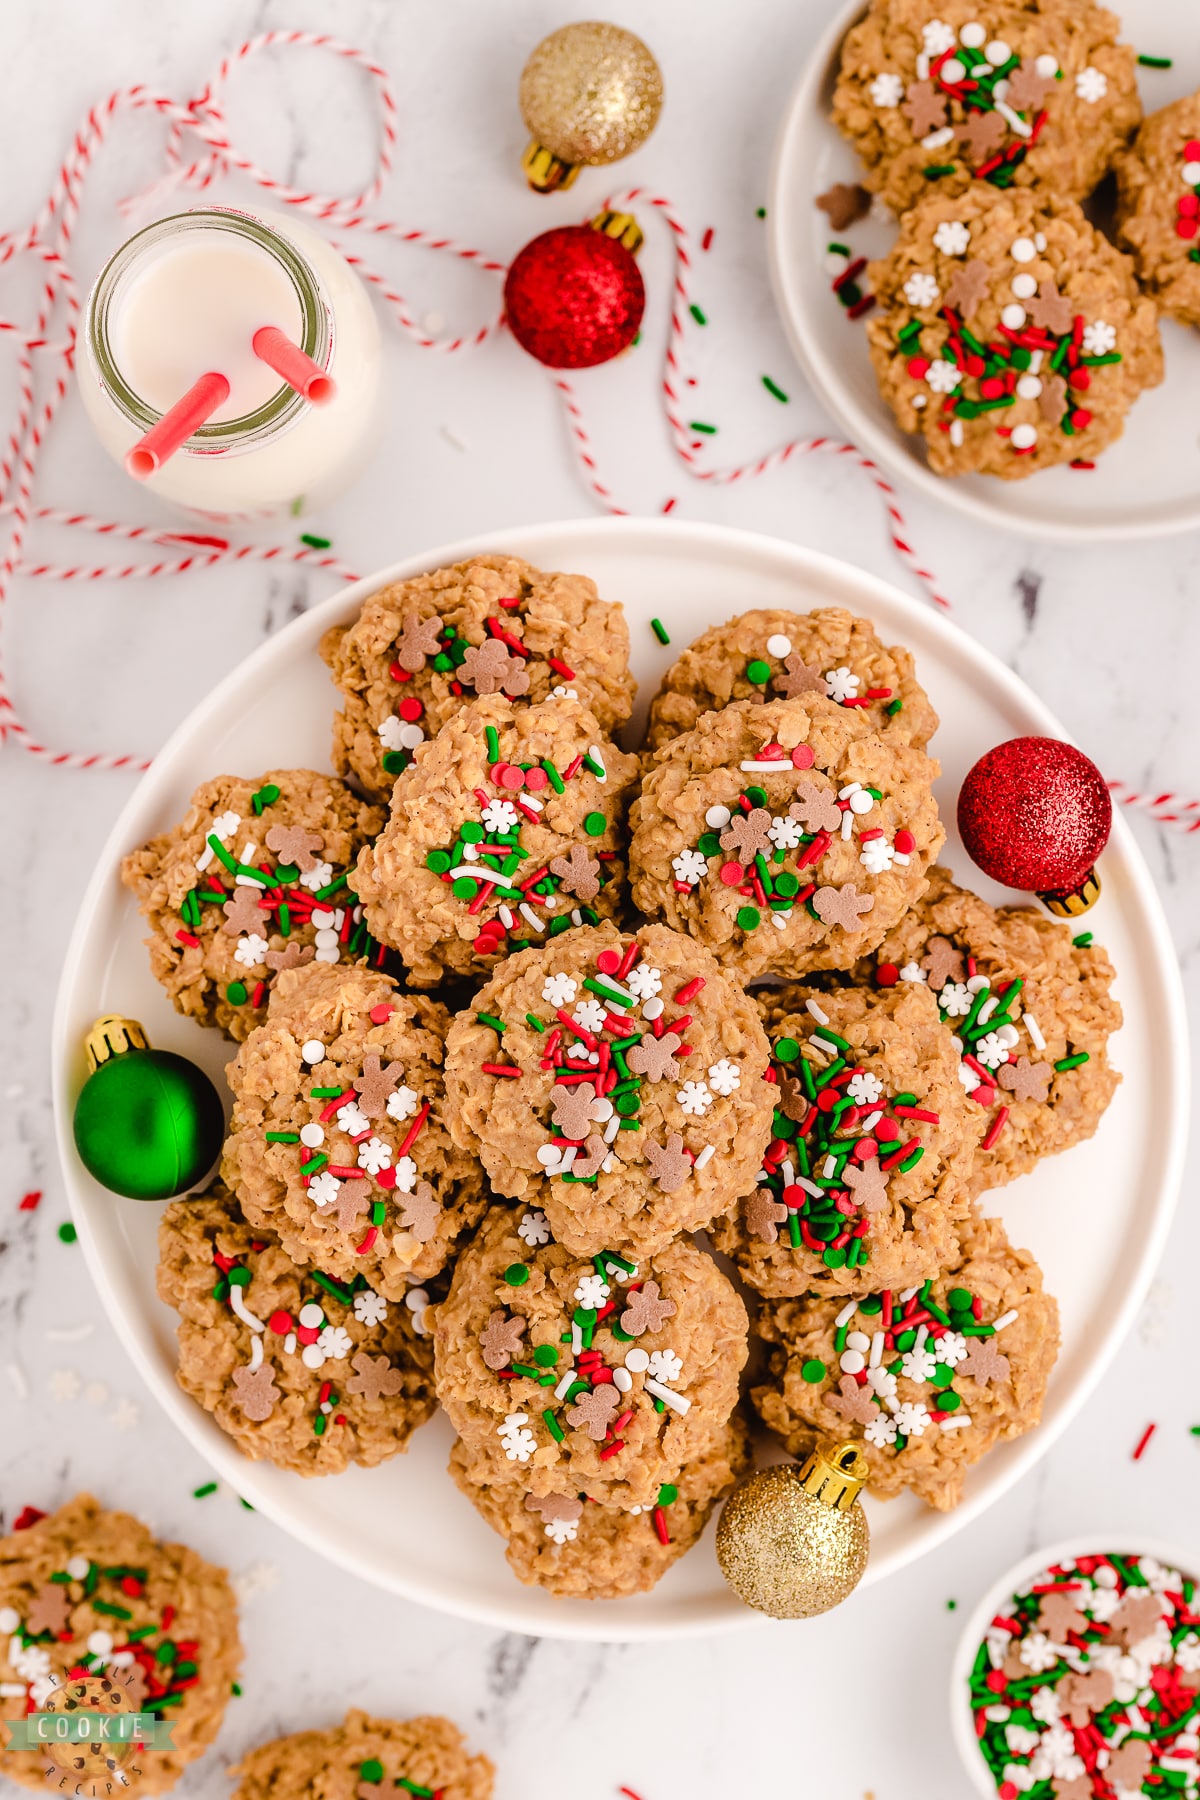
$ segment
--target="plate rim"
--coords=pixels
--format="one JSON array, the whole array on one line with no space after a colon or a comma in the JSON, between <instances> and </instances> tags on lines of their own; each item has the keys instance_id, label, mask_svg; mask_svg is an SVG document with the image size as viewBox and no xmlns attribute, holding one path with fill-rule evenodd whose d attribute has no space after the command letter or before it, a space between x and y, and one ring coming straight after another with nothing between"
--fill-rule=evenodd
<instances>
[{"instance_id":1,"label":"plate rim","mask_svg":"<svg viewBox=\"0 0 1200 1800\"><path fill-rule=\"evenodd\" d=\"M794 301L787 273L788 213L782 193L787 171L793 164L792 145L816 104L820 85L843 36L867 9L868 0L845 0L808 54L787 101L774 142L768 178L767 233L769 279L777 310L792 352L813 391L856 444L924 497L954 509L979 523L1018 537L1031 537L1044 542L1078 544L1149 541L1182 535L1200 526L1200 489L1189 511L1166 519L1110 523L1102 519L1084 522L1015 516L951 478L938 476L921 461L915 451L895 442L835 379L829 361L804 326L802 305Z\"/></svg>"},{"instance_id":2,"label":"plate rim","mask_svg":"<svg viewBox=\"0 0 1200 1800\"><path fill-rule=\"evenodd\" d=\"M1035 721L1043 732L1071 741L1051 711L1025 682L969 634L927 605L850 562L773 535L722 525L668 519L595 517L520 525L465 538L405 557L344 587L284 626L236 663L178 723L119 812L95 863L70 934L56 996L51 1039L52 1086L56 1139L67 1196L88 1268L114 1331L158 1403L196 1450L275 1524L324 1558L382 1590L472 1622L529 1635L599 1642L670 1641L764 1622L727 1594L686 1609L676 1618L606 1624L604 1609L549 1617L532 1623L487 1600L448 1598L422 1579L418 1561L403 1579L370 1568L369 1558L322 1536L319 1526L294 1517L271 1464L251 1462L178 1385L138 1320L127 1318L100 1236L92 1231L93 1199L76 1180L81 1171L69 1126L80 1066L79 1045L70 1039L69 1019L83 970L91 921L126 849L157 826L141 821L158 803L158 786L170 780L177 751L226 709L228 693L252 675L259 679L354 610L359 603L393 581L490 551L519 554L536 535L539 556L576 556L572 543L582 535L628 541L636 555L639 540L692 550L719 546L738 559L783 558L799 579L821 575L854 582L862 609L869 613L875 599L944 642L952 658L962 657ZM1170 1051L1164 1108L1169 1119L1154 1212L1120 1299L1107 1316L1103 1343L1054 1416L1014 1445L1010 1461L988 1488L932 1521L927 1536L892 1553L884 1566L869 1566L864 1586L887 1577L940 1545L998 1500L1046 1454L1095 1389L1131 1326L1159 1260L1178 1200L1187 1139L1190 1052L1184 996L1177 958L1153 881L1125 820L1117 816L1112 834L1134 888L1164 1007L1162 1023Z\"/></svg>"}]
</instances>

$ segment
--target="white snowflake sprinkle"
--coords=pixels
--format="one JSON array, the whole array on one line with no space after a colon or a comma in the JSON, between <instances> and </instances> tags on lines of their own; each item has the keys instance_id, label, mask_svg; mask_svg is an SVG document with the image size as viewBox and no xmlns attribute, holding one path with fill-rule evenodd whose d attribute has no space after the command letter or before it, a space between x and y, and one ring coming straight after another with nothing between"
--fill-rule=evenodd
<instances>
[{"instance_id":1,"label":"white snowflake sprinkle","mask_svg":"<svg viewBox=\"0 0 1200 1800\"><path fill-rule=\"evenodd\" d=\"M1103 319L1097 319L1085 326L1082 341L1084 352L1088 355L1105 355L1111 352L1115 347L1117 335L1115 329Z\"/></svg>"},{"instance_id":2,"label":"white snowflake sprinkle","mask_svg":"<svg viewBox=\"0 0 1200 1800\"><path fill-rule=\"evenodd\" d=\"M1033 1674L1044 1673L1055 1666L1058 1660L1058 1655L1046 1634L1036 1631L1027 1635L1018 1645L1018 1654L1021 1661Z\"/></svg>"},{"instance_id":3,"label":"white snowflake sprinkle","mask_svg":"<svg viewBox=\"0 0 1200 1800\"><path fill-rule=\"evenodd\" d=\"M124 1433L136 1429L141 1421L140 1407L128 1397L122 1397L108 1416L108 1421L115 1429Z\"/></svg>"},{"instance_id":4,"label":"white snowflake sprinkle","mask_svg":"<svg viewBox=\"0 0 1200 1800\"><path fill-rule=\"evenodd\" d=\"M1053 1686L1049 1685L1037 1689L1031 1694L1028 1704L1033 1715L1041 1722L1048 1725L1056 1723L1061 1715L1060 1703Z\"/></svg>"},{"instance_id":5,"label":"white snowflake sprinkle","mask_svg":"<svg viewBox=\"0 0 1200 1800\"><path fill-rule=\"evenodd\" d=\"M269 948L269 940L257 933L250 933L239 938L235 953L235 961L243 967L252 968L261 964Z\"/></svg>"},{"instance_id":6,"label":"white snowflake sprinkle","mask_svg":"<svg viewBox=\"0 0 1200 1800\"><path fill-rule=\"evenodd\" d=\"M543 983L542 998L554 1007L566 1007L574 1001L577 990L577 983L570 975L563 972L556 972L548 975Z\"/></svg>"},{"instance_id":7,"label":"white snowflake sprinkle","mask_svg":"<svg viewBox=\"0 0 1200 1800\"><path fill-rule=\"evenodd\" d=\"M697 849L686 849L675 856L672 860L672 868L677 880L686 884L690 887L696 886L707 874L708 866L706 857Z\"/></svg>"},{"instance_id":8,"label":"white snowflake sprinkle","mask_svg":"<svg viewBox=\"0 0 1200 1800\"><path fill-rule=\"evenodd\" d=\"M361 1324L371 1327L381 1324L388 1314L388 1302L383 1296L369 1289L359 1291L354 1297L353 1310L355 1319Z\"/></svg>"},{"instance_id":9,"label":"white snowflake sprinkle","mask_svg":"<svg viewBox=\"0 0 1200 1800\"><path fill-rule=\"evenodd\" d=\"M954 392L961 382L962 372L955 364L939 358L931 363L925 377L927 384L935 393L946 394Z\"/></svg>"},{"instance_id":10,"label":"white snowflake sprinkle","mask_svg":"<svg viewBox=\"0 0 1200 1800\"><path fill-rule=\"evenodd\" d=\"M954 46L956 39L953 29L940 20L931 20L922 27L923 48L927 56L935 58Z\"/></svg>"},{"instance_id":11,"label":"white snowflake sprinkle","mask_svg":"<svg viewBox=\"0 0 1200 1800\"><path fill-rule=\"evenodd\" d=\"M578 1529L578 1519L553 1519L545 1523L544 1527L545 1533L556 1545L575 1541Z\"/></svg>"},{"instance_id":12,"label":"white snowflake sprinkle","mask_svg":"<svg viewBox=\"0 0 1200 1800\"><path fill-rule=\"evenodd\" d=\"M343 1326L326 1325L321 1331L317 1340L317 1345L327 1360L343 1360L350 1355L354 1343L347 1330Z\"/></svg>"},{"instance_id":13,"label":"white snowflake sprinkle","mask_svg":"<svg viewBox=\"0 0 1200 1800\"><path fill-rule=\"evenodd\" d=\"M546 1214L539 1209L525 1211L519 1223L517 1232L523 1242L531 1248L548 1243L551 1237Z\"/></svg>"},{"instance_id":14,"label":"white snowflake sprinkle","mask_svg":"<svg viewBox=\"0 0 1200 1800\"><path fill-rule=\"evenodd\" d=\"M701 1081L687 1081L676 1092L676 1097L682 1110L690 1116L704 1116L713 1102L713 1096L707 1085Z\"/></svg>"},{"instance_id":15,"label":"white snowflake sprinkle","mask_svg":"<svg viewBox=\"0 0 1200 1800\"><path fill-rule=\"evenodd\" d=\"M785 850L799 847L803 836L803 829L799 821L786 816L775 816L768 828L768 835L777 848Z\"/></svg>"},{"instance_id":16,"label":"white snowflake sprinkle","mask_svg":"<svg viewBox=\"0 0 1200 1800\"><path fill-rule=\"evenodd\" d=\"M652 1379L669 1385L677 1381L682 1373L682 1361L672 1349L656 1350L650 1355L647 1372Z\"/></svg>"},{"instance_id":17,"label":"white snowflake sprinkle","mask_svg":"<svg viewBox=\"0 0 1200 1800\"><path fill-rule=\"evenodd\" d=\"M870 839L862 844L859 860L870 875L879 875L890 870L895 859L896 853L892 844L884 837Z\"/></svg>"},{"instance_id":18,"label":"white snowflake sprinkle","mask_svg":"<svg viewBox=\"0 0 1200 1800\"><path fill-rule=\"evenodd\" d=\"M861 1070L854 1074L848 1084L847 1091L856 1104L862 1106L874 1106L880 1099L884 1091L882 1082L873 1072Z\"/></svg>"},{"instance_id":19,"label":"white snowflake sprinkle","mask_svg":"<svg viewBox=\"0 0 1200 1800\"><path fill-rule=\"evenodd\" d=\"M1101 69L1089 65L1076 74L1074 87L1076 96L1088 104L1095 104L1104 98L1108 90L1107 78Z\"/></svg>"},{"instance_id":20,"label":"white snowflake sprinkle","mask_svg":"<svg viewBox=\"0 0 1200 1800\"><path fill-rule=\"evenodd\" d=\"M904 95L904 84L900 75L890 72L880 72L869 85L869 93L875 106L881 108L894 108L899 105Z\"/></svg>"},{"instance_id":21,"label":"white snowflake sprinkle","mask_svg":"<svg viewBox=\"0 0 1200 1800\"><path fill-rule=\"evenodd\" d=\"M905 982L927 983L927 973L915 962L909 962L901 967L899 971L899 978Z\"/></svg>"},{"instance_id":22,"label":"white snowflake sprinkle","mask_svg":"<svg viewBox=\"0 0 1200 1800\"><path fill-rule=\"evenodd\" d=\"M940 223L934 232L933 241L936 248L947 256L957 256L966 253L970 240L970 229L963 221L944 220Z\"/></svg>"},{"instance_id":23,"label":"white snowflake sprinkle","mask_svg":"<svg viewBox=\"0 0 1200 1800\"><path fill-rule=\"evenodd\" d=\"M78 1398L83 1386L82 1380L77 1371L72 1368L62 1368L52 1371L49 1380L50 1393L56 1401L67 1402Z\"/></svg>"},{"instance_id":24,"label":"white snowflake sprinkle","mask_svg":"<svg viewBox=\"0 0 1200 1800\"><path fill-rule=\"evenodd\" d=\"M326 861L318 860L312 868L300 874L300 885L313 892L317 892L329 884L333 876L333 869L332 864Z\"/></svg>"},{"instance_id":25,"label":"white snowflake sprinkle","mask_svg":"<svg viewBox=\"0 0 1200 1800\"><path fill-rule=\"evenodd\" d=\"M604 1305L611 1291L608 1283L599 1274L591 1273L582 1276L574 1289L574 1298L581 1307L598 1309Z\"/></svg>"},{"instance_id":26,"label":"white snowflake sprinkle","mask_svg":"<svg viewBox=\"0 0 1200 1800\"><path fill-rule=\"evenodd\" d=\"M924 272L915 272L905 281L903 289L904 295L909 304L915 308L926 308L934 306L939 299L940 291L937 281L932 275Z\"/></svg>"},{"instance_id":27,"label":"white snowflake sprinkle","mask_svg":"<svg viewBox=\"0 0 1200 1800\"><path fill-rule=\"evenodd\" d=\"M885 1412L881 1411L865 1426L864 1436L867 1442L878 1448L883 1448L894 1444L898 1434L897 1425Z\"/></svg>"},{"instance_id":28,"label":"white snowflake sprinkle","mask_svg":"<svg viewBox=\"0 0 1200 1800\"><path fill-rule=\"evenodd\" d=\"M356 1137L370 1130L370 1122L356 1102L350 1101L339 1108L335 1116L339 1127L347 1136Z\"/></svg>"},{"instance_id":29,"label":"white snowflake sprinkle","mask_svg":"<svg viewBox=\"0 0 1200 1800\"><path fill-rule=\"evenodd\" d=\"M730 1095L740 1087L740 1066L729 1058L722 1058L708 1069L708 1081L715 1093L724 1097Z\"/></svg>"},{"instance_id":30,"label":"white snowflake sprinkle","mask_svg":"<svg viewBox=\"0 0 1200 1800\"><path fill-rule=\"evenodd\" d=\"M918 1384L927 1383L933 1375L937 1360L927 1347L915 1347L901 1357L901 1371L908 1380Z\"/></svg>"},{"instance_id":31,"label":"white snowflake sprinkle","mask_svg":"<svg viewBox=\"0 0 1200 1800\"><path fill-rule=\"evenodd\" d=\"M824 678L827 697L840 705L856 696L862 679L845 665L825 672Z\"/></svg>"},{"instance_id":32,"label":"white snowflake sprinkle","mask_svg":"<svg viewBox=\"0 0 1200 1800\"><path fill-rule=\"evenodd\" d=\"M358 1147L357 1165L373 1177L392 1166L392 1148L377 1136L373 1136Z\"/></svg>"},{"instance_id":33,"label":"white snowflake sprinkle","mask_svg":"<svg viewBox=\"0 0 1200 1800\"><path fill-rule=\"evenodd\" d=\"M308 1196L316 1207L331 1205L337 1198L341 1185L340 1181L325 1170L313 1175L308 1184Z\"/></svg>"},{"instance_id":34,"label":"white snowflake sprinkle","mask_svg":"<svg viewBox=\"0 0 1200 1800\"><path fill-rule=\"evenodd\" d=\"M405 1155L400 1157L395 1166L395 1182L396 1190L402 1193L411 1193L416 1185L417 1173L416 1163L410 1155Z\"/></svg>"},{"instance_id":35,"label":"white snowflake sprinkle","mask_svg":"<svg viewBox=\"0 0 1200 1800\"><path fill-rule=\"evenodd\" d=\"M516 808L511 802L501 799L492 799L484 808L482 814L482 822L489 832L504 833L512 831L517 826L518 816Z\"/></svg>"},{"instance_id":36,"label":"white snowflake sprinkle","mask_svg":"<svg viewBox=\"0 0 1200 1800\"><path fill-rule=\"evenodd\" d=\"M974 1058L989 1069L996 1069L1009 1060L1008 1050L997 1032L989 1032L976 1043L973 1052Z\"/></svg>"},{"instance_id":37,"label":"white snowflake sprinkle","mask_svg":"<svg viewBox=\"0 0 1200 1800\"><path fill-rule=\"evenodd\" d=\"M973 1002L973 996L965 983L953 982L945 982L937 997L939 1006L944 1015L948 1017L963 1017L969 1013Z\"/></svg>"},{"instance_id":38,"label":"white snowflake sprinkle","mask_svg":"<svg viewBox=\"0 0 1200 1800\"><path fill-rule=\"evenodd\" d=\"M419 1097L415 1091L406 1085L400 1085L389 1095L386 1107L387 1115L398 1121L404 1121L415 1114L419 1105Z\"/></svg>"},{"instance_id":39,"label":"white snowflake sprinkle","mask_svg":"<svg viewBox=\"0 0 1200 1800\"><path fill-rule=\"evenodd\" d=\"M602 1002L592 999L587 999L576 1006L572 1016L575 1023L583 1029L590 1032L600 1032L604 1027L606 1012Z\"/></svg>"},{"instance_id":40,"label":"white snowflake sprinkle","mask_svg":"<svg viewBox=\"0 0 1200 1800\"><path fill-rule=\"evenodd\" d=\"M536 1449L536 1437L527 1427L528 1414L515 1413L507 1416L503 1424L497 1428L507 1460L525 1464Z\"/></svg>"},{"instance_id":41,"label":"white snowflake sprinkle","mask_svg":"<svg viewBox=\"0 0 1200 1800\"><path fill-rule=\"evenodd\" d=\"M635 997L642 999L649 999L658 995L663 985L662 973L660 969L646 963L638 963L630 972L626 979L626 984Z\"/></svg>"},{"instance_id":42,"label":"white snowflake sprinkle","mask_svg":"<svg viewBox=\"0 0 1200 1800\"><path fill-rule=\"evenodd\" d=\"M968 1351L968 1341L963 1334L953 1331L946 1331L936 1339L936 1356L939 1363L953 1368L966 1358Z\"/></svg>"},{"instance_id":43,"label":"white snowflake sprinkle","mask_svg":"<svg viewBox=\"0 0 1200 1800\"><path fill-rule=\"evenodd\" d=\"M904 1402L898 1407L894 1416L898 1431L906 1437L921 1437L931 1423L928 1409L923 1403Z\"/></svg>"}]
</instances>

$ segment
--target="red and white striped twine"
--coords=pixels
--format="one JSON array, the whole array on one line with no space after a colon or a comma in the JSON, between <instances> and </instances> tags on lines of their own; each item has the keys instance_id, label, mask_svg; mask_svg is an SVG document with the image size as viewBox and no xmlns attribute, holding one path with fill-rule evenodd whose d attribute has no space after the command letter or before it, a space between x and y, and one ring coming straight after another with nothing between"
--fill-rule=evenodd
<instances>
[{"instance_id":1,"label":"red and white striped twine","mask_svg":"<svg viewBox=\"0 0 1200 1800\"><path fill-rule=\"evenodd\" d=\"M233 170L252 181L277 203L294 207L325 223L338 249L390 309L398 326L421 348L450 352L481 345L501 327L502 313L471 332L436 339L417 321L392 281L365 261L357 245L365 236L445 253L493 275L503 275L507 264L444 236L399 225L368 212L393 165L398 107L387 71L367 54L327 33L272 30L245 41L221 61L208 85L191 101L179 102L138 84L112 93L83 119L46 201L26 230L0 234L0 269L26 255L43 263L41 296L34 319L27 326L0 316L0 333L17 345L17 398L12 425L0 453L0 516L10 527L0 560L0 623L14 576L71 581L142 579L241 561L285 562L327 571L344 582L356 574L333 556L287 545L236 545L223 532L130 525L33 503L34 477L45 436L71 379L80 308L79 290L67 258L86 174L118 114L149 109L167 121L166 170L151 186L121 204L125 212L165 207L180 190L205 191ZM283 183L236 148L229 134L220 96L231 73L260 52L285 47L323 50L354 65L370 78L379 109L379 140L374 174L362 193L331 197ZM613 208L637 207L664 221L674 257L670 322L661 386L662 402L673 448L692 479L724 486L751 479L813 452L846 459L866 473L882 500L893 548L936 607L948 612L951 605L908 541L906 524L893 487L872 460L851 443L820 436L790 440L750 463L714 469L701 462L682 414L680 386L691 260L686 229L663 197L636 186L606 203ZM38 522L79 529L166 552L150 561L64 565L29 560L24 551L29 527ZM0 735L53 766L69 769L145 769L147 762L129 754L56 751L40 742L18 712L0 648ZM599 504L613 515L625 512L601 477L575 390L564 375L553 375L585 485ZM1118 780L1109 782L1115 799L1183 832L1200 830L1200 802L1168 793L1140 794Z\"/></svg>"}]
</instances>

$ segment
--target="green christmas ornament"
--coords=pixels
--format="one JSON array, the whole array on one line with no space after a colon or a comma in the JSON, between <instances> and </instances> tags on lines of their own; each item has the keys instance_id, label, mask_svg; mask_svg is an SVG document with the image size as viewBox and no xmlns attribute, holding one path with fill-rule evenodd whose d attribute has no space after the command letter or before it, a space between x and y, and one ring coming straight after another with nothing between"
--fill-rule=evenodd
<instances>
[{"instance_id":1,"label":"green christmas ornament","mask_svg":"<svg viewBox=\"0 0 1200 1800\"><path fill-rule=\"evenodd\" d=\"M109 1190L137 1200L166 1200L193 1186L215 1162L224 1134L224 1114L220 1098L210 1079L190 1061L176 1054L150 1048L142 1027L136 1022L110 1014L98 1020L85 1039L89 1073L76 1103L73 1125L76 1148L88 1172Z\"/></svg>"}]
</instances>

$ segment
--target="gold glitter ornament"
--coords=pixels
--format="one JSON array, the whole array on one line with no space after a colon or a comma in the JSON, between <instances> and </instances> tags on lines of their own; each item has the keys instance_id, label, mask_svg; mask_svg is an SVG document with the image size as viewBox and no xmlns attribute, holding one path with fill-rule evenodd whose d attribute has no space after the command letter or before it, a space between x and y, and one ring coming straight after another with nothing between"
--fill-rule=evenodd
<instances>
[{"instance_id":1,"label":"gold glitter ornament","mask_svg":"<svg viewBox=\"0 0 1200 1800\"><path fill-rule=\"evenodd\" d=\"M629 155L641 145L657 123L663 96L662 72L647 46L633 33L609 23L591 21L566 25L543 40L529 57L521 77L518 103L533 138L522 157L522 168L531 187L544 194L571 185L581 164L606 165Z\"/></svg>"},{"instance_id":2,"label":"gold glitter ornament","mask_svg":"<svg viewBox=\"0 0 1200 1800\"><path fill-rule=\"evenodd\" d=\"M846 1441L826 1451L815 1451L803 1465L783 1464L751 1473L740 1482L724 1505L716 1536L716 1555L726 1581L745 1604L776 1618L807 1618L838 1606L855 1589L865 1570L869 1552L869 1526L858 1496L868 1476L867 1461L855 1444Z\"/></svg>"}]
</instances>

